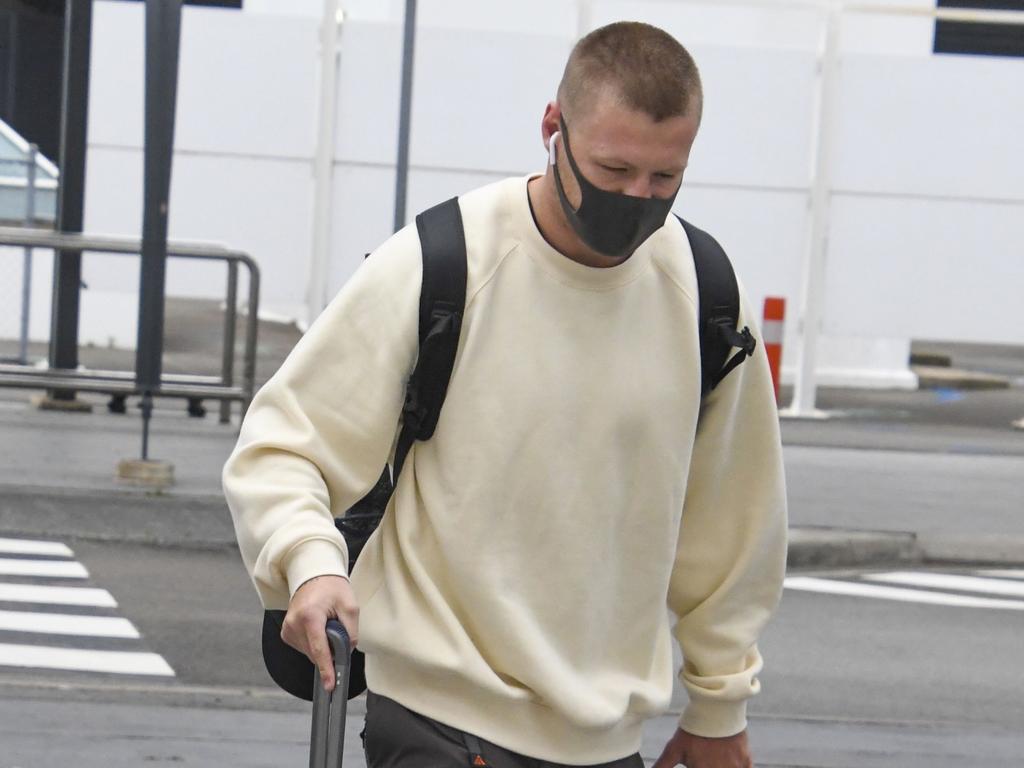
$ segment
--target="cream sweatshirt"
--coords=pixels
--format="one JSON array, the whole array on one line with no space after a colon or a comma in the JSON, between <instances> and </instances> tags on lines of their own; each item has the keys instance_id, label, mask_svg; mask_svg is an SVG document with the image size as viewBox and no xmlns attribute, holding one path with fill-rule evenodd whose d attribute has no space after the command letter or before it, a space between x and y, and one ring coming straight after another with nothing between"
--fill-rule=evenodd
<instances>
[{"instance_id":1,"label":"cream sweatshirt","mask_svg":"<svg viewBox=\"0 0 1024 768\"><path fill-rule=\"evenodd\" d=\"M368 687L415 711L520 753L569 765L607 762L639 750L642 721L667 709L672 691L674 633L686 659L679 675L690 696L681 726L698 736L729 736L744 729L746 700L758 692L762 661L755 642L781 596L786 546L785 492L777 414L763 345L701 404L695 273L686 236L674 217L621 265L602 269L583 266L556 252L541 236L530 213L525 178L513 178L460 197L468 251L466 311L455 367L435 436L412 447L384 520L362 554L351 578L360 606L360 647L367 655ZM242 555L265 607L284 608L299 585L319 574L347 575L347 548L332 522L372 487L394 449L407 379L416 361L421 255L415 226L399 231L366 260L254 399L223 477ZM740 325L756 326L748 303L743 299Z\"/></svg>"}]
</instances>

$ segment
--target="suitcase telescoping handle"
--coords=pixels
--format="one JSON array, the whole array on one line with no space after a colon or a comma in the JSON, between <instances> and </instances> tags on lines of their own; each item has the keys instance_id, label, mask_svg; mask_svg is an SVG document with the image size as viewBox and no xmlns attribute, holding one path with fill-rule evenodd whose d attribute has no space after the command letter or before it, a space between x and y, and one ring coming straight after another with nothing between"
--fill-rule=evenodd
<instances>
[{"instance_id":1,"label":"suitcase telescoping handle","mask_svg":"<svg viewBox=\"0 0 1024 768\"><path fill-rule=\"evenodd\" d=\"M312 727L310 751L310 768L341 768L342 764L351 647L348 634L343 625L334 619L327 622L326 631L334 662L335 689L329 694L324 691L318 668L314 676Z\"/></svg>"}]
</instances>

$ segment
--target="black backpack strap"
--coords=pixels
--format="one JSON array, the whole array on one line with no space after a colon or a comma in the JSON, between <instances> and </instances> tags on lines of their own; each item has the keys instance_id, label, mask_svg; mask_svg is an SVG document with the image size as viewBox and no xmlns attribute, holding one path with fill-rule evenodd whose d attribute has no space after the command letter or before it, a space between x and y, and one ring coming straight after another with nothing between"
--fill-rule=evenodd
<instances>
[{"instance_id":1,"label":"black backpack strap","mask_svg":"<svg viewBox=\"0 0 1024 768\"><path fill-rule=\"evenodd\" d=\"M738 330L740 304L738 286L733 268L723 248L711 235L677 216L688 237L695 265L698 287L698 300L699 336L701 359L701 393L703 397L710 393L728 374L754 352L756 342L748 327ZM739 348L739 352L729 359L732 348Z\"/></svg>"},{"instance_id":2,"label":"black backpack strap","mask_svg":"<svg viewBox=\"0 0 1024 768\"><path fill-rule=\"evenodd\" d=\"M414 440L427 440L433 435L447 391L457 351L465 302L467 266L465 235L457 197L422 212L415 218L422 249L422 280L419 311L419 352L417 362L406 388L406 399L403 408L403 424L396 449L393 475L395 483Z\"/></svg>"}]
</instances>

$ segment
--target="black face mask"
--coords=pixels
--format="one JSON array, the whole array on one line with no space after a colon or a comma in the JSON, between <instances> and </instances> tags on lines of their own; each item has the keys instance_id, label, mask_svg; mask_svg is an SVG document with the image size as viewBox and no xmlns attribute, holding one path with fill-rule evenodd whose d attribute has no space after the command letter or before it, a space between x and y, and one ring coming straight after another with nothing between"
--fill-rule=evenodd
<instances>
[{"instance_id":1,"label":"black face mask","mask_svg":"<svg viewBox=\"0 0 1024 768\"><path fill-rule=\"evenodd\" d=\"M611 257L626 258L663 225L672 208L678 189L668 198L648 198L632 196L600 189L582 175L573 157L564 120L560 120L562 140L568 162L580 188L582 197L579 208L573 209L566 195L554 158L554 136L550 139L551 155L557 192L564 212L571 225L583 242L595 251Z\"/></svg>"}]
</instances>

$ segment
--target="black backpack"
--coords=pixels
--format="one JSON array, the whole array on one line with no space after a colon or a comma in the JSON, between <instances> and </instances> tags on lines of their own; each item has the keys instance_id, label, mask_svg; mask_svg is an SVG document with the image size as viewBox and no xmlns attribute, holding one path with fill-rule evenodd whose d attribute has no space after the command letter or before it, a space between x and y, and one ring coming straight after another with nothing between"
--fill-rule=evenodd
<instances>
[{"instance_id":1,"label":"black backpack","mask_svg":"<svg viewBox=\"0 0 1024 768\"><path fill-rule=\"evenodd\" d=\"M456 197L418 214L416 224L421 244L423 271L419 311L419 355L406 389L402 426L396 448L393 472L387 465L374 488L335 522L348 547L350 569L381 520L406 457L415 440L427 440L433 435L451 376L460 335L466 284L466 248L462 217ZM755 341L747 326L738 332L739 294L734 272L725 251L712 236L679 218L688 238L694 258L698 285L702 399L713 390L721 380L755 350ZM313 700L314 667L305 655L282 642L280 635L286 610L269 610L264 613L262 648L267 670L278 685L296 697ZM355 697L366 689L363 654L354 650L350 668L348 697ZM740 350L730 358L733 348Z\"/></svg>"}]
</instances>

